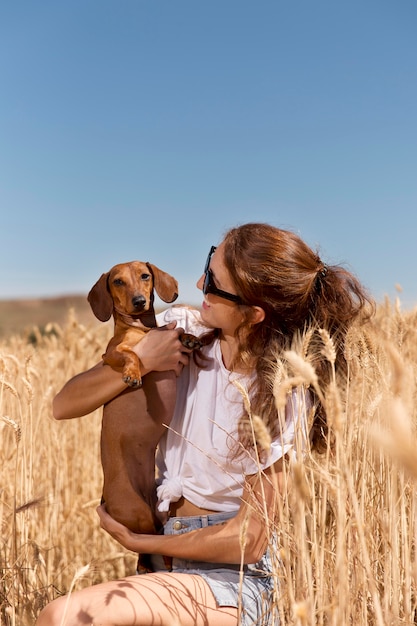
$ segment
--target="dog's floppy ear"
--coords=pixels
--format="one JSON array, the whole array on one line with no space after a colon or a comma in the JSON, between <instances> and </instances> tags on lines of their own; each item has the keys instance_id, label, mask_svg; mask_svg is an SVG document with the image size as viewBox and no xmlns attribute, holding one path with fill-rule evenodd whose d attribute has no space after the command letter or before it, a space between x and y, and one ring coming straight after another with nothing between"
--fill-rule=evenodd
<instances>
[{"instance_id":1,"label":"dog's floppy ear","mask_svg":"<svg viewBox=\"0 0 417 626\"><path fill-rule=\"evenodd\" d=\"M87 298L94 314L100 321L106 321L110 319L113 311L113 301L110 293L108 289L108 280L109 272L102 274L100 278L91 289Z\"/></svg>"},{"instance_id":2,"label":"dog's floppy ear","mask_svg":"<svg viewBox=\"0 0 417 626\"><path fill-rule=\"evenodd\" d=\"M167 273L161 270L151 263L147 263L147 265L152 272L155 290L160 298L165 302L170 303L177 299L178 295L178 283L176 279Z\"/></svg>"}]
</instances>

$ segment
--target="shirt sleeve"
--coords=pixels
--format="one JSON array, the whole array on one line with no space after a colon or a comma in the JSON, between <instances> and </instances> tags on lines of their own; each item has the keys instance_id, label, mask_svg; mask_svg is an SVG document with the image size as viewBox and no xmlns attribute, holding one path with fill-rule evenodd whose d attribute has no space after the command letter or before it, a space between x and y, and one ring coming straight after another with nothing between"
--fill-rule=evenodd
<instances>
[{"instance_id":1,"label":"shirt sleeve","mask_svg":"<svg viewBox=\"0 0 417 626\"><path fill-rule=\"evenodd\" d=\"M308 441L308 416L312 406L312 399L310 391L303 387L298 387L293 389L289 396L285 410L285 416L282 416L279 427L279 433L271 442L269 451L266 451L259 463L254 454L247 453L244 465L244 472L248 475L257 473L260 468L265 469L271 466L293 449L295 455L304 454Z\"/></svg>"},{"instance_id":2,"label":"shirt sleeve","mask_svg":"<svg viewBox=\"0 0 417 626\"><path fill-rule=\"evenodd\" d=\"M207 331L207 328L202 324L199 311L190 307L178 306L175 305L156 315L157 327L163 326L173 321L177 321L177 327L183 328L185 332L194 334L198 336Z\"/></svg>"}]
</instances>

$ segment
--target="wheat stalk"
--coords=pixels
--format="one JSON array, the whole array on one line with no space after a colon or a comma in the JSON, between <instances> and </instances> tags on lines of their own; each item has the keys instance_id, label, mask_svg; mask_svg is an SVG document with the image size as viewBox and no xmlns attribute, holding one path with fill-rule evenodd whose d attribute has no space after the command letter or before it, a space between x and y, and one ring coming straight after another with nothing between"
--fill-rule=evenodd
<instances>
[{"instance_id":1,"label":"wheat stalk","mask_svg":"<svg viewBox=\"0 0 417 626\"><path fill-rule=\"evenodd\" d=\"M332 399L324 388L323 395L337 417L337 401L344 407L337 422L336 447L322 455L311 453L290 461L287 498L279 501L279 522L270 529L279 539L278 549L272 551L274 586L273 599L282 623L315 626L368 626L415 623L417 567L415 540L417 533L416 453L417 445L417 310L402 312L399 306L386 301L378 308L374 326L350 328L344 344L350 379L345 389L336 385ZM0 518L2 537L0 556L0 623L32 626L42 606L55 597L74 589L73 575L95 556L95 562L78 581L88 584L119 578L135 572L136 557L117 546L100 528L92 504L100 497L102 484L99 450L101 411L80 420L57 422L52 420L50 400L68 378L98 361L108 336L103 324L91 329L80 326L74 318L53 337L43 337L34 351L28 346L26 337L14 336L0 343L0 410L3 439L0 455ZM281 355L269 383L278 397L281 412L295 386L306 385L306 378ZM316 331L305 333L291 348L312 365L316 350L331 362L331 351L324 354L326 339ZM27 387L21 378L26 378L33 390L30 404Z\"/></svg>"},{"instance_id":2,"label":"wheat stalk","mask_svg":"<svg viewBox=\"0 0 417 626\"><path fill-rule=\"evenodd\" d=\"M90 568L90 564L87 564L78 569L75 573L71 582L66 599L64 610L60 623L60 626L65 626L66 619L69 605L72 593L76 583L86 575Z\"/></svg>"}]
</instances>

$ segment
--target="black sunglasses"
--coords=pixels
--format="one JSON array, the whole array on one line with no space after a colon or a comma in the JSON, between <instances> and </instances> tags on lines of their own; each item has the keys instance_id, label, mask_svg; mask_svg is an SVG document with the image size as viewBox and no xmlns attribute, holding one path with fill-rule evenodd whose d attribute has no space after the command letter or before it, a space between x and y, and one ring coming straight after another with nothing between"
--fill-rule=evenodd
<instances>
[{"instance_id":1,"label":"black sunglasses","mask_svg":"<svg viewBox=\"0 0 417 626\"><path fill-rule=\"evenodd\" d=\"M212 246L208 255L204 269L204 273L203 294L213 294L236 303L241 304L243 303L241 297L237 295L219 289L215 286L212 271L210 270L210 266L211 258L216 249L216 246Z\"/></svg>"}]
</instances>

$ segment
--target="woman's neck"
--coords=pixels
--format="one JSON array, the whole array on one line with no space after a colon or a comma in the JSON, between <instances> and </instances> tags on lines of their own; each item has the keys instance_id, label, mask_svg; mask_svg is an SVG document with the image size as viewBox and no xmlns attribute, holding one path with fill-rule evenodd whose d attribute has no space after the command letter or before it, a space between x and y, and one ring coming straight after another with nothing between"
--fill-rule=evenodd
<instances>
[{"instance_id":1,"label":"woman's neck","mask_svg":"<svg viewBox=\"0 0 417 626\"><path fill-rule=\"evenodd\" d=\"M222 335L221 333L220 338L220 346L223 363L227 370L231 370L233 369L232 365L237 351L237 343L235 338Z\"/></svg>"},{"instance_id":2,"label":"woman's neck","mask_svg":"<svg viewBox=\"0 0 417 626\"><path fill-rule=\"evenodd\" d=\"M253 368L244 367L238 358L238 340L234 337L221 334L220 337L220 347L222 356L223 364L227 370L242 374L248 374Z\"/></svg>"}]
</instances>

